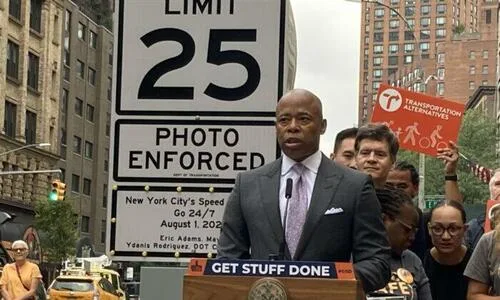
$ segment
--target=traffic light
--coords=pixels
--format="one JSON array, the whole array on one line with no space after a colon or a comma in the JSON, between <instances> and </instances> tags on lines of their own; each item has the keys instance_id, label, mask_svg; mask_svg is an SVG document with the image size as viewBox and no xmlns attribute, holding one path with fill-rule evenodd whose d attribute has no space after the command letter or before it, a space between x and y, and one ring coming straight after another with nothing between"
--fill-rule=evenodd
<instances>
[{"instance_id":1,"label":"traffic light","mask_svg":"<svg viewBox=\"0 0 500 300\"><path fill-rule=\"evenodd\" d=\"M65 198L66 188L66 184L62 182L59 180L53 180L52 182L52 186L51 190L49 194L49 200L52 201L63 201Z\"/></svg>"}]
</instances>

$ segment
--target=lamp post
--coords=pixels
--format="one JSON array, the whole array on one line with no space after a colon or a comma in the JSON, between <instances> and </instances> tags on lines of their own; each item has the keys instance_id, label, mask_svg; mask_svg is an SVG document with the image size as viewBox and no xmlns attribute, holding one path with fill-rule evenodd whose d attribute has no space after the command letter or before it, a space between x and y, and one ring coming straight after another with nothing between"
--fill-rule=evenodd
<instances>
[{"instance_id":1,"label":"lamp post","mask_svg":"<svg viewBox=\"0 0 500 300\"><path fill-rule=\"evenodd\" d=\"M18 151L23 149L35 147L44 147L52 145L49 143L37 143L35 144L30 144L26 145L13 149L7 151L2 153L0 153L0 156L6 155L10 153Z\"/></svg>"}]
</instances>

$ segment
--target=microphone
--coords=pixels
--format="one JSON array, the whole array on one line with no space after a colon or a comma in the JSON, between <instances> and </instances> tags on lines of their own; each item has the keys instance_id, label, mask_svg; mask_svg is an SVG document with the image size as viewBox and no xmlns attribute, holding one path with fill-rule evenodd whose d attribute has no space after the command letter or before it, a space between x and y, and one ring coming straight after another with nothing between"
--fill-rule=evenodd
<instances>
[{"instance_id":1,"label":"microphone","mask_svg":"<svg viewBox=\"0 0 500 300\"><path fill-rule=\"evenodd\" d=\"M280 244L279 255L279 260L284 260L285 258L285 250L287 246L286 241L286 234L287 216L288 212L289 200L291 198L292 194L293 184L293 180L289 177L286 181L285 195L286 201L286 202L283 220L283 225L282 240Z\"/></svg>"}]
</instances>

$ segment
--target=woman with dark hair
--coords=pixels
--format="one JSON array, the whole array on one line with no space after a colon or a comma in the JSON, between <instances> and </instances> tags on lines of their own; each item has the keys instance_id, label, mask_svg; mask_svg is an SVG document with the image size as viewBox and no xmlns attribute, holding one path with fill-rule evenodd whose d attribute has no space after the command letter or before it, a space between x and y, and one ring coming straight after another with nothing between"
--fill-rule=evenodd
<instances>
[{"instance_id":1,"label":"woman with dark hair","mask_svg":"<svg viewBox=\"0 0 500 300\"><path fill-rule=\"evenodd\" d=\"M392 276L386 287L369 295L368 299L384 296L403 296L408 300L428 300L432 299L430 290L429 281L426 275L421 261L419 257L408 249L415 238L415 233L417 232L419 215L410 197L402 191L388 187L380 189L376 189L377 196L381 206L383 220L387 233L392 252L390 263Z\"/></svg>"},{"instance_id":2,"label":"woman with dark hair","mask_svg":"<svg viewBox=\"0 0 500 300\"><path fill-rule=\"evenodd\" d=\"M466 226L466 215L462 204L456 201L443 201L436 206L431 210L430 219L428 225L429 233L434 247L427 252L424 261L424 267L430 283L433 300L445 300L449 299L460 300L465 300L467 295L467 288L468 280L463 274L466 266L472 254L463 243Z\"/></svg>"}]
</instances>

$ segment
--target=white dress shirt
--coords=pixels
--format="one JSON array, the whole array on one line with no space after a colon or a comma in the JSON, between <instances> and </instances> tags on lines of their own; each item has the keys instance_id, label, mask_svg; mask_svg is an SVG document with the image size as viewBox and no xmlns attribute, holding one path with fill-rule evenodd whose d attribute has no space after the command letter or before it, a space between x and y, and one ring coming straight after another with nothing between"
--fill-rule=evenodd
<instances>
[{"instance_id":1,"label":"white dress shirt","mask_svg":"<svg viewBox=\"0 0 500 300\"><path fill-rule=\"evenodd\" d=\"M307 193L307 203L308 207L310 206L311 198L317 174L322 158L322 154L320 150L311 155L301 162L299 162L305 166L303 173L303 183L305 186ZM300 175L295 172L292 168L297 162L288 157L282 152L282 162L280 182L279 197L280 201L279 201L281 220L284 227L283 221L286 205L285 191L286 189L286 180L291 177L294 183L298 180L295 179ZM292 194L292 199L294 196Z\"/></svg>"}]
</instances>

